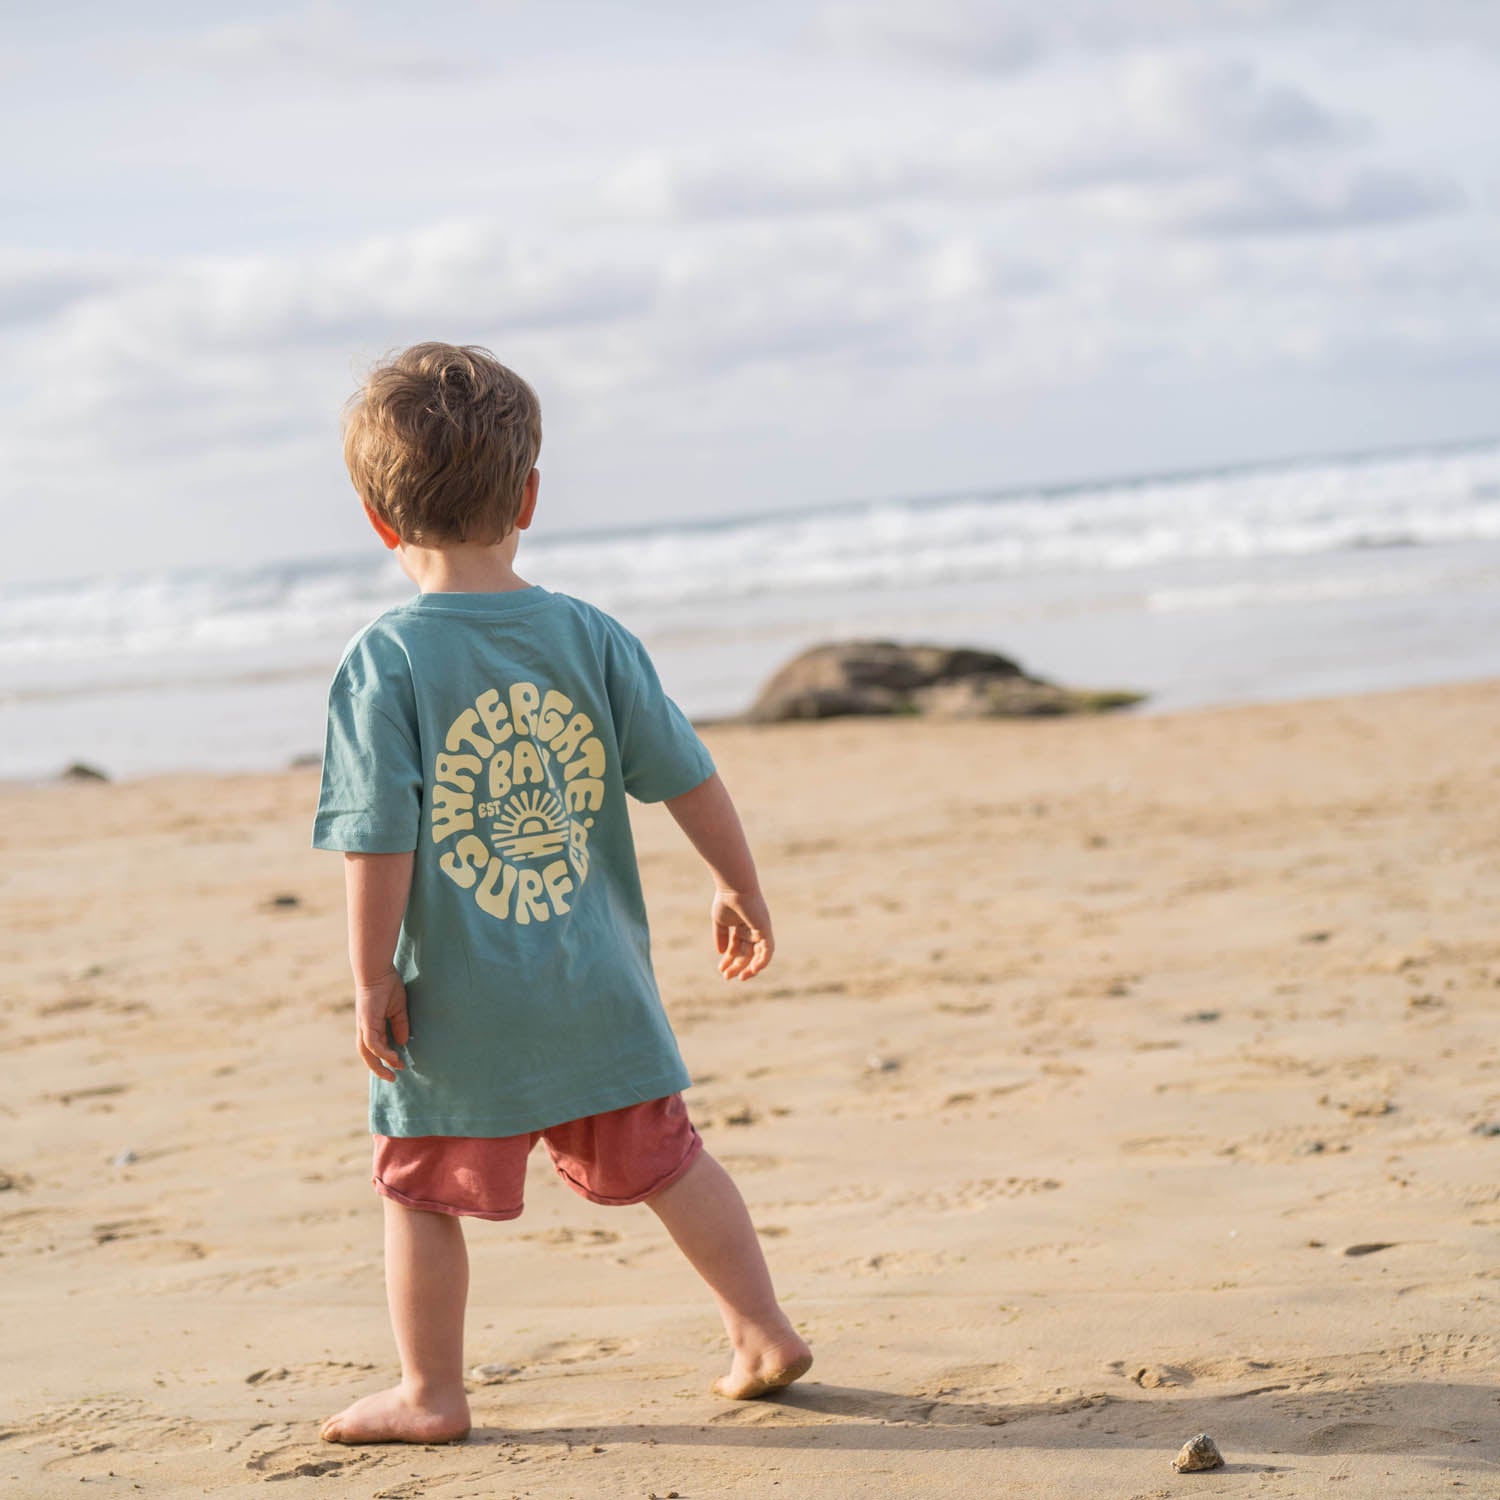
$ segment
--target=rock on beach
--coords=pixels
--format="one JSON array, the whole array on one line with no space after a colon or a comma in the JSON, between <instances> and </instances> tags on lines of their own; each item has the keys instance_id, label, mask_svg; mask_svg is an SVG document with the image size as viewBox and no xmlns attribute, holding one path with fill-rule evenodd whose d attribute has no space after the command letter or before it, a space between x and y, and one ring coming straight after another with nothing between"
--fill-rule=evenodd
<instances>
[{"instance_id":1,"label":"rock on beach","mask_svg":"<svg viewBox=\"0 0 1500 1500\"><path fill-rule=\"evenodd\" d=\"M983 649L876 641L830 643L809 648L784 665L769 679L743 718L748 723L764 723L852 716L922 715L940 718L1024 717L1105 711L1136 704L1144 695L1122 690L1095 691L1066 688L1028 674L1012 659Z\"/></svg>"}]
</instances>

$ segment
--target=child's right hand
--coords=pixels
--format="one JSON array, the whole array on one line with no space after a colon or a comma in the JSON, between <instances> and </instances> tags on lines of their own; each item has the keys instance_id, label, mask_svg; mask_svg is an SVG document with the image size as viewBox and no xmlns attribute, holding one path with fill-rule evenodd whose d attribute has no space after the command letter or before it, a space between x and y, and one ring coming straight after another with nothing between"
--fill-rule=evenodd
<instances>
[{"instance_id":1,"label":"child's right hand","mask_svg":"<svg viewBox=\"0 0 1500 1500\"><path fill-rule=\"evenodd\" d=\"M768 908L761 892L734 892L720 889L716 892L712 912L713 935L716 950L720 955L719 970L725 979L751 979L768 965L775 951Z\"/></svg>"},{"instance_id":2,"label":"child's right hand","mask_svg":"<svg viewBox=\"0 0 1500 1500\"><path fill-rule=\"evenodd\" d=\"M409 1042L409 1025L405 987L398 973L393 971L367 985L356 985L356 1042L360 1057L375 1076L385 1081L394 1081L394 1071L405 1066L391 1044L391 1036L399 1047Z\"/></svg>"}]
</instances>

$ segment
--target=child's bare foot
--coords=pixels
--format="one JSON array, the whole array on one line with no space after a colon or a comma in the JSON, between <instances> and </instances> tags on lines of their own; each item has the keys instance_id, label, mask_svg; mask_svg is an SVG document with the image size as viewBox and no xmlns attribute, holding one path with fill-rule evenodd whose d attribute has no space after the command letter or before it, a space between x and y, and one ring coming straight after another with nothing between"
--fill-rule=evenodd
<instances>
[{"instance_id":1,"label":"child's bare foot","mask_svg":"<svg viewBox=\"0 0 1500 1500\"><path fill-rule=\"evenodd\" d=\"M766 1346L750 1356L736 1352L732 1368L728 1375L715 1381L711 1388L713 1393L732 1400L750 1400L784 1388L805 1374L812 1364L813 1357L806 1343L793 1334L792 1340Z\"/></svg>"},{"instance_id":2,"label":"child's bare foot","mask_svg":"<svg viewBox=\"0 0 1500 1500\"><path fill-rule=\"evenodd\" d=\"M422 1443L442 1443L462 1441L470 1432L470 1415L466 1396L461 1389L454 1396L417 1402L402 1385L359 1399L340 1413L324 1421L319 1433L324 1441L351 1444L395 1442Z\"/></svg>"}]
</instances>

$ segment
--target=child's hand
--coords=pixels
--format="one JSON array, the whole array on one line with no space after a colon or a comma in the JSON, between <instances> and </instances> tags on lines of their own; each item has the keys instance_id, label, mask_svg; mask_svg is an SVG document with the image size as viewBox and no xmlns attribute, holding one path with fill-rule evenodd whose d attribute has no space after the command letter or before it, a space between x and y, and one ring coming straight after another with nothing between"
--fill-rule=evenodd
<instances>
[{"instance_id":1,"label":"child's hand","mask_svg":"<svg viewBox=\"0 0 1500 1500\"><path fill-rule=\"evenodd\" d=\"M392 1046L387 1033L387 1023L396 1044L404 1047L410 1039L406 993L400 977L394 970L372 983L356 987L356 1038L359 1055L371 1072L384 1081L393 1081L394 1071L402 1069L405 1065Z\"/></svg>"},{"instance_id":2,"label":"child's hand","mask_svg":"<svg viewBox=\"0 0 1500 1500\"><path fill-rule=\"evenodd\" d=\"M745 893L720 890L715 895L712 914L715 947L720 956L719 970L726 979L749 979L765 968L773 956L774 945L768 908L759 891Z\"/></svg>"}]
</instances>

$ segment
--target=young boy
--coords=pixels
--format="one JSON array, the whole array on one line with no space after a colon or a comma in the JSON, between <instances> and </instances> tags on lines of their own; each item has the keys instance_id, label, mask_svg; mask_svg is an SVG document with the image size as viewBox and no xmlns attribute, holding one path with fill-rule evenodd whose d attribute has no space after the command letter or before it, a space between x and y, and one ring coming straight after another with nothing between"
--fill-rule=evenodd
<instances>
[{"instance_id":1,"label":"young boy","mask_svg":"<svg viewBox=\"0 0 1500 1500\"><path fill-rule=\"evenodd\" d=\"M344 457L371 524L420 593L377 618L350 644L330 690L327 744L313 844L344 852L358 1053L369 1069L374 1186L384 1197L387 1296L403 1374L395 1388L362 1398L323 1424L322 1437L339 1443L459 1441L471 1426L461 1357L468 1265L460 1217L517 1218L527 1157L540 1138L567 1184L596 1204L648 1203L714 1294L734 1352L731 1371L713 1386L724 1397L747 1400L784 1386L808 1370L812 1356L779 1307L748 1211L727 1173L704 1151L679 1094L689 1081L657 993L625 796L664 802L713 874L712 933L725 979L752 979L773 956L770 919L735 809L704 746L664 691L640 642L599 609L526 582L513 570L519 535L532 523L539 486L540 409L530 386L480 348L417 344L376 369L347 411Z\"/></svg>"}]
</instances>

